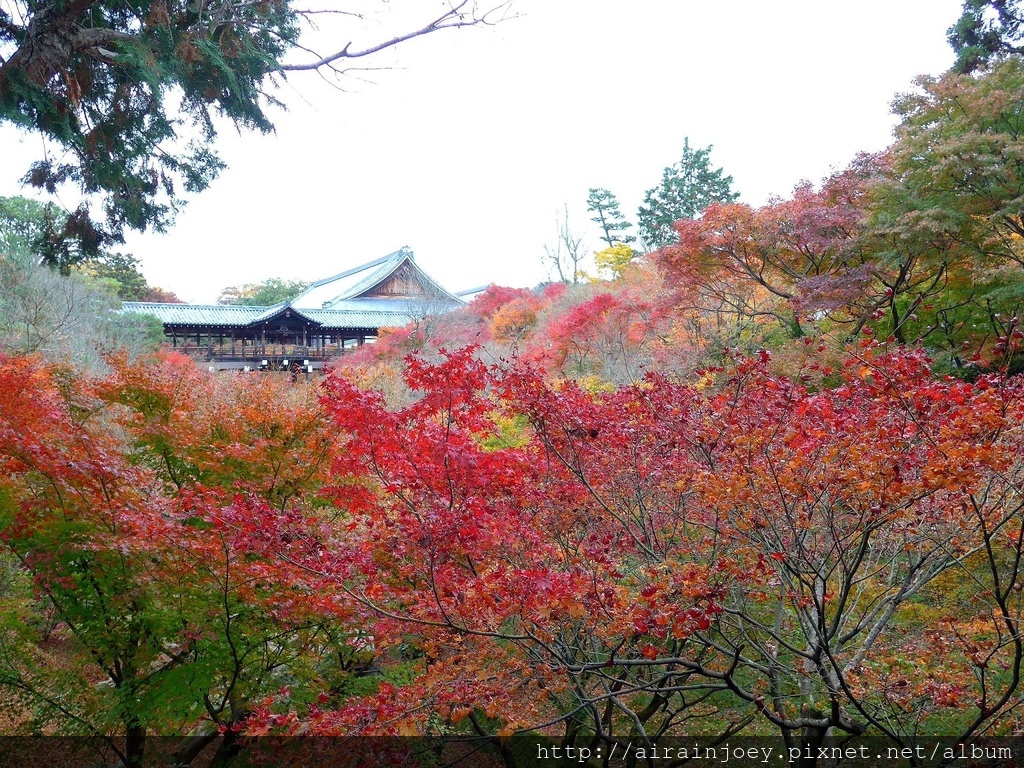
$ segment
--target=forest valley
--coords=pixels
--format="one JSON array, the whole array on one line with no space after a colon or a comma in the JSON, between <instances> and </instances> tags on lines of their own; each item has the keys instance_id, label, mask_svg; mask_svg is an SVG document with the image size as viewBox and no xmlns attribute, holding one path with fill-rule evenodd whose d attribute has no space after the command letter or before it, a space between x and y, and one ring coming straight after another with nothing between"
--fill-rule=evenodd
<instances>
[{"instance_id":1,"label":"forest valley","mask_svg":"<svg viewBox=\"0 0 1024 768\"><path fill-rule=\"evenodd\" d=\"M165 764L233 764L253 736L455 736L491 746L490 765L531 765L538 745L603 754L684 739L714 745L756 736L814 766L820 746L878 742L916 765L922 740L957 742L1020 734L1024 651L1024 385L1019 315L1024 291L1024 63L1010 55L976 72L924 79L895 105L901 121L891 148L760 208L724 201L675 224L676 242L615 261L607 280L526 290L492 287L465 309L386 332L319 381L207 372L173 353L142 357L108 351L105 373L92 375L41 355L0 356L0 732L90 736L129 767L147 764L163 735L181 736ZM391 764L445 764L432 753L391 755ZM531 737L533 752L517 749L516 733Z\"/></svg>"}]
</instances>

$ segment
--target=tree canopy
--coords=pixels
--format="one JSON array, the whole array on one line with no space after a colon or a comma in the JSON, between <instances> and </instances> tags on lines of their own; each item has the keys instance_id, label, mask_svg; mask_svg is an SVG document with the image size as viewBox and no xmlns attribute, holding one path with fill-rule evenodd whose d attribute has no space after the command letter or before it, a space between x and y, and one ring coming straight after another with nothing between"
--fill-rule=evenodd
<instances>
[{"instance_id":1,"label":"tree canopy","mask_svg":"<svg viewBox=\"0 0 1024 768\"><path fill-rule=\"evenodd\" d=\"M64 236L70 216L54 203L45 203L19 196L11 197L0 197L0 255L22 262L47 267L65 276L77 271L98 281L105 282L111 293L125 301L180 301L177 297L154 286L150 286L141 271L140 261L134 255L100 249L84 244L78 239Z\"/></svg>"},{"instance_id":2,"label":"tree canopy","mask_svg":"<svg viewBox=\"0 0 1024 768\"><path fill-rule=\"evenodd\" d=\"M948 31L948 40L958 57L952 70L965 75L981 68L995 58L1009 54L1021 53L1024 40L1024 18L1019 0L964 0L962 15Z\"/></svg>"},{"instance_id":3,"label":"tree canopy","mask_svg":"<svg viewBox=\"0 0 1024 768\"><path fill-rule=\"evenodd\" d=\"M89 734L128 767L150 764L152 733L183 732L173 763L191 765L204 746L219 741L214 764L229 765L239 735L448 736L497 744L519 732L605 753L627 740L653 747L681 734L718 743L734 734L772 735L796 766L815 766L799 750L834 733L846 740L870 736L901 749L943 735L953 744L1014 723L1024 664L1021 618L1024 381L991 374L973 383L933 376L923 352L866 342L844 349L827 388L769 372L773 355L737 356L686 381L653 372L634 384L591 391L519 359L485 364L473 345L428 360L412 355L401 377L415 396L398 406L339 371L316 388L260 374L216 376L173 354L136 365L114 355L103 378L74 377L29 357L0 357L0 559L16 576L0 586L0 685L30 717L17 731ZM381 742L344 739L345 749L376 749Z\"/></svg>"},{"instance_id":4,"label":"tree canopy","mask_svg":"<svg viewBox=\"0 0 1024 768\"><path fill-rule=\"evenodd\" d=\"M33 252L41 263L68 275L72 265L99 254L101 249L95 231L83 231L80 226L80 216L70 215L53 202L46 203L19 196L0 198L0 252L10 253L23 250Z\"/></svg>"},{"instance_id":5,"label":"tree canopy","mask_svg":"<svg viewBox=\"0 0 1024 768\"><path fill-rule=\"evenodd\" d=\"M55 235L79 241L87 255L120 240L125 229L166 230L183 201L183 195L204 190L224 166L211 144L216 134L214 118L225 118L241 130L272 131L273 125L267 109L276 103L273 88L288 71L309 70L341 75L340 62L361 58L409 39L442 30L493 22L507 4L481 11L473 0L448 3L420 26L389 39L358 47L350 41L333 52L319 53L299 43L304 26L319 18L350 19L359 15L357 7L298 8L289 0L193 3L186 0L62 0L40 4L31 0L6 0L0 4L0 120L40 134L54 149L28 167L23 181L52 193L67 183L78 188L86 198Z\"/></svg>"},{"instance_id":6,"label":"tree canopy","mask_svg":"<svg viewBox=\"0 0 1024 768\"><path fill-rule=\"evenodd\" d=\"M739 195L732 190L732 176L725 174L723 168L714 168L709 157L713 146L692 150L686 137L680 161L664 169L660 185L647 191L637 216L641 240L651 250L676 242L676 235L673 226L676 221L696 218L709 204L733 202Z\"/></svg>"},{"instance_id":7,"label":"tree canopy","mask_svg":"<svg viewBox=\"0 0 1024 768\"><path fill-rule=\"evenodd\" d=\"M239 287L230 286L223 289L217 299L218 304L233 304L251 306L269 306L293 298L309 287L310 283L297 280L286 280L279 278L270 278L260 283L243 285Z\"/></svg>"}]
</instances>

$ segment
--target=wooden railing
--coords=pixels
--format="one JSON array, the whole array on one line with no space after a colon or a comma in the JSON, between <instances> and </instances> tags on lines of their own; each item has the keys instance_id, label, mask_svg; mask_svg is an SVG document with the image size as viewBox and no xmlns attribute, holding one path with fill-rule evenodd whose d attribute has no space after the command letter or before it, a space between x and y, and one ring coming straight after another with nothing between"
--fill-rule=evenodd
<instances>
[{"instance_id":1,"label":"wooden railing","mask_svg":"<svg viewBox=\"0 0 1024 768\"><path fill-rule=\"evenodd\" d=\"M236 347L233 352L230 345L179 345L174 350L187 355L197 362L230 362L234 363L259 364L265 359L268 365L273 364L279 365L286 359L290 365L295 359L301 364L305 359L312 363L322 363L336 359L355 350L353 349L321 348L305 347L298 345L268 345L264 347Z\"/></svg>"}]
</instances>

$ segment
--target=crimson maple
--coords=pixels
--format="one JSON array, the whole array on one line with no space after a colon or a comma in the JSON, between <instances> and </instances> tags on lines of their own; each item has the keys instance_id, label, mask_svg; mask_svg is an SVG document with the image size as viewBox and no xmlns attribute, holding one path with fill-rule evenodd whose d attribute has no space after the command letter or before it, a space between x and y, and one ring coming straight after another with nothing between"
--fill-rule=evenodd
<instances>
[{"instance_id":1,"label":"crimson maple","mask_svg":"<svg viewBox=\"0 0 1024 768\"><path fill-rule=\"evenodd\" d=\"M220 734L222 757L233 754L239 734L471 734L494 740L525 729L576 747L651 744L681 733L711 739L774 728L791 747L819 744L828 732L882 735L901 746L926 732L965 739L1006 722L1018 696L1024 649L1014 629L1020 620L1022 383L994 375L969 382L936 378L924 353L868 344L848 350L839 370L821 371L810 342L806 377L772 374L771 354L734 358L687 381L650 373L630 386L586 388L517 359L487 366L474 346L408 361L404 384L411 396L397 404L337 373L320 389L262 377L213 377L175 356L141 366L112 358L109 377L91 382L24 358L0 361L3 544L35 589L5 603L3 638L3 682L49 712L51 728L130 736L123 760L139 765L149 733L200 726L178 757L185 762ZM49 606L50 625L21 621L37 606ZM71 693L57 710L56 685Z\"/></svg>"},{"instance_id":2,"label":"crimson maple","mask_svg":"<svg viewBox=\"0 0 1024 768\"><path fill-rule=\"evenodd\" d=\"M565 742L612 745L638 739L652 743L683 728L727 735L760 719L777 727L790 745L818 743L830 728L853 734L880 732L902 745L912 725L925 729L936 711L965 703L936 673L903 715L891 715L898 691L890 685L871 686L879 671L920 648L900 623L939 578L959 569L998 585L1013 577L1018 486L1006 472L1018 463L1019 387L994 378L973 384L933 379L924 355L868 348L850 352L838 388L816 392L768 372L769 355L739 360L688 385L658 375L613 391L589 392L569 381L552 382L525 363L488 369L469 348L447 354L439 364L410 360L406 381L419 399L397 409L339 376L329 381L325 405L348 439L327 498L353 516L346 530L321 543L305 568L375 613L374 644L381 658L398 645L414 655L420 673L410 686L386 691L386 719L378 697L316 715L314 728L326 732L430 733L435 712L487 736L560 723ZM975 723L962 723L966 737L1004 712L1017 688L1016 673L989 684ZM1021 666L1010 634L1016 608L1006 603L999 654L1010 670ZM1008 550L986 564L971 560L998 543Z\"/></svg>"},{"instance_id":3,"label":"crimson maple","mask_svg":"<svg viewBox=\"0 0 1024 768\"><path fill-rule=\"evenodd\" d=\"M259 699L293 681L295 702L312 702L320 693L343 696L345 682L363 662L359 627L352 628L331 596L280 588L288 564L279 558L282 543L325 521L315 509L313 493L330 463L333 441L320 414L314 393L259 377L235 381L217 378L199 370L185 358L173 356L143 366L112 358L110 377L94 382L26 358L0 359L0 435L2 543L32 582L33 592L20 595L20 617L36 612L53 618L45 625L5 613L0 683L16 690L25 706L35 708L42 731L101 736L125 765L143 765L149 735L192 731L196 736L182 743L174 760L186 765L209 743L220 737L219 760L237 751L236 738Z\"/></svg>"}]
</instances>

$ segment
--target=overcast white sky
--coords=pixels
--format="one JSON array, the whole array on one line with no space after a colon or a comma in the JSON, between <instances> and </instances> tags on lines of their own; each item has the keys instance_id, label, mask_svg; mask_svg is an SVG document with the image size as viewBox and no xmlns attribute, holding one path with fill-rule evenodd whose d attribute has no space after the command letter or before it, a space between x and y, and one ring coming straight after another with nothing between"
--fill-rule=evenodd
<instances>
[{"instance_id":1,"label":"overcast white sky","mask_svg":"<svg viewBox=\"0 0 1024 768\"><path fill-rule=\"evenodd\" d=\"M847 164L858 151L877 151L890 143L893 123L888 104L920 74L939 74L953 63L944 33L960 14L961 0L736 0L711 3L704 0L514 0L517 17L494 27L440 33L410 42L374 62L389 69L371 73L371 82L351 79L343 93L325 86L315 74L294 73L280 94L290 111L276 113L277 134L262 136L223 131L217 145L230 168L184 210L170 233L131 235L125 248L140 258L149 281L194 302L212 302L223 287L274 278L315 280L408 245L424 268L452 291L492 282L527 287L547 278L541 262L544 243L554 243L556 214L568 203L571 222L595 249L600 243L584 209L588 188L598 186L614 191L632 220L645 190L658 184L663 168L679 159L685 135L695 149L713 144L712 161L732 176L741 200L759 206L772 194L786 195L800 179L817 180ZM16 181L39 152L39 140L0 133L0 195L24 193ZM424 19L440 8L440 0L389 0L397 19ZM370 27L356 43L386 30Z\"/></svg>"}]
</instances>

